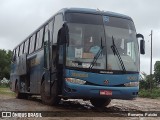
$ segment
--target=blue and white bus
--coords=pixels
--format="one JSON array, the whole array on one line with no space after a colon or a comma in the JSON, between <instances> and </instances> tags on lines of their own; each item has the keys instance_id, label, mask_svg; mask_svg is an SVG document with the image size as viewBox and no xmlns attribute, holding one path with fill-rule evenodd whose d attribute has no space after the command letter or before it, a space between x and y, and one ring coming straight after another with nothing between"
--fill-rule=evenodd
<instances>
[{"instance_id":1,"label":"blue and white bus","mask_svg":"<svg viewBox=\"0 0 160 120\"><path fill-rule=\"evenodd\" d=\"M31 34L27 38L14 48L11 69L11 90L15 92L17 98L27 98L32 95L41 95L42 102L51 105L57 105L61 99L81 99L90 100L93 106L99 107L106 106L110 103L111 99L133 99L138 96L139 86L140 56L140 55L145 53L144 47L145 45L143 35L136 33L135 27L132 19L128 16L116 13L96 10L92 9L76 8L64 8L58 12L52 17ZM138 43L138 38L142 39Z\"/></svg>"}]
</instances>

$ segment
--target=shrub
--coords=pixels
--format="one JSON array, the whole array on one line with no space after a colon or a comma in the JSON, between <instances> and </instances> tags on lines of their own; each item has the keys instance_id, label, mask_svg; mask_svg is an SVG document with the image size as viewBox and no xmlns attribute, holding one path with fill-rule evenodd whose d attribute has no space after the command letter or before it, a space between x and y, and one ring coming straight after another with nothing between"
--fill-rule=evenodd
<instances>
[{"instance_id":1,"label":"shrub","mask_svg":"<svg viewBox=\"0 0 160 120\"><path fill-rule=\"evenodd\" d=\"M9 80L5 79L7 78L2 78L4 79L0 80L0 87L9 87Z\"/></svg>"},{"instance_id":2,"label":"shrub","mask_svg":"<svg viewBox=\"0 0 160 120\"><path fill-rule=\"evenodd\" d=\"M141 97L145 97L155 99L156 98L160 98L160 88L155 88L151 90L147 89L149 90L141 89L140 88L139 96Z\"/></svg>"}]
</instances>

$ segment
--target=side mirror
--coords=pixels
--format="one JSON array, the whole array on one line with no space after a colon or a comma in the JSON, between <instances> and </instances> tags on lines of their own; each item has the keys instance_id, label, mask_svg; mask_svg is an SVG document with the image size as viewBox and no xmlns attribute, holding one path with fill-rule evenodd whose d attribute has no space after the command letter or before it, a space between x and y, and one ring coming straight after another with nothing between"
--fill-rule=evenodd
<instances>
[{"instance_id":1,"label":"side mirror","mask_svg":"<svg viewBox=\"0 0 160 120\"><path fill-rule=\"evenodd\" d=\"M136 36L137 38L141 38L144 39L144 36L141 34L137 34Z\"/></svg>"},{"instance_id":2,"label":"side mirror","mask_svg":"<svg viewBox=\"0 0 160 120\"><path fill-rule=\"evenodd\" d=\"M141 54L145 54L145 45L144 36L142 34L137 34L136 36L138 40L138 38L142 38L140 41L140 52Z\"/></svg>"},{"instance_id":3,"label":"side mirror","mask_svg":"<svg viewBox=\"0 0 160 120\"><path fill-rule=\"evenodd\" d=\"M142 40L140 40L140 52L141 54L145 54L145 42L142 38Z\"/></svg>"}]
</instances>

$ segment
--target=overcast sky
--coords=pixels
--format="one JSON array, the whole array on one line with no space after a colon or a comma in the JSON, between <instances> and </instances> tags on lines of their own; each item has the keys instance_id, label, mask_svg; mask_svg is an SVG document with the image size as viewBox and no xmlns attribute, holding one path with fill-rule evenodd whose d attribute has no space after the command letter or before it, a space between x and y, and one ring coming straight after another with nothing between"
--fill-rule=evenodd
<instances>
[{"instance_id":1,"label":"overcast sky","mask_svg":"<svg viewBox=\"0 0 160 120\"><path fill-rule=\"evenodd\" d=\"M153 67L155 62L155 61L160 60L160 0L104 0L0 0L0 49L12 50L15 46L23 40L32 32L38 27L55 13L59 10L66 7L75 7L101 9L99 10L111 11L121 13L130 16L133 20L135 24L137 33L140 33L144 35L146 43L146 53L145 55L141 55L141 71L146 72L148 75L150 72L150 35L152 29L153 31Z\"/></svg>"}]
</instances>

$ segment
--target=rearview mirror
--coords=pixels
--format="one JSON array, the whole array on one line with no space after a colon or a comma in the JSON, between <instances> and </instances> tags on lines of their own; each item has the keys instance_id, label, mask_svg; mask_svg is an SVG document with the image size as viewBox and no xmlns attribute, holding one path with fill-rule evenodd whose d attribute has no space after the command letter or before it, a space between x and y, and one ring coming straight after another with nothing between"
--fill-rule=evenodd
<instances>
[{"instance_id":1,"label":"rearview mirror","mask_svg":"<svg viewBox=\"0 0 160 120\"><path fill-rule=\"evenodd\" d=\"M145 42L142 38L142 40L140 40L140 52L141 54L145 54Z\"/></svg>"},{"instance_id":2,"label":"rearview mirror","mask_svg":"<svg viewBox=\"0 0 160 120\"><path fill-rule=\"evenodd\" d=\"M138 38L142 38L140 41L140 52L141 54L145 54L145 45L144 36L142 34L137 34L136 36L138 40Z\"/></svg>"},{"instance_id":3,"label":"rearview mirror","mask_svg":"<svg viewBox=\"0 0 160 120\"><path fill-rule=\"evenodd\" d=\"M141 34L137 34L136 36L137 38L141 38L144 39L144 36Z\"/></svg>"}]
</instances>

